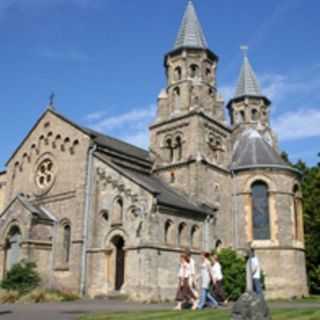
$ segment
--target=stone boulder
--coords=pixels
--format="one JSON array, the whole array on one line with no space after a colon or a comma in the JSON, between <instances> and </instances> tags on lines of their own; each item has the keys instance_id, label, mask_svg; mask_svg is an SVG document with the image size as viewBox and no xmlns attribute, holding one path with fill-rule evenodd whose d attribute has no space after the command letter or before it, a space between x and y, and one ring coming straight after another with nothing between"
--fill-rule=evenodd
<instances>
[{"instance_id":1,"label":"stone boulder","mask_svg":"<svg viewBox=\"0 0 320 320\"><path fill-rule=\"evenodd\" d=\"M233 307L232 312L232 320L271 320L270 312L266 302L263 296L259 296L252 292L246 292L238 300Z\"/></svg>"}]
</instances>

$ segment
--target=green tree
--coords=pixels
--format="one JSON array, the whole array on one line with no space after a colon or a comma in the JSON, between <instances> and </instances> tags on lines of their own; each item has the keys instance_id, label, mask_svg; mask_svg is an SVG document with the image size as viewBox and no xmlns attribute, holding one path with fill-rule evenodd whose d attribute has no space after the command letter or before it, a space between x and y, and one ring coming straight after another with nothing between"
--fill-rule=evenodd
<instances>
[{"instance_id":1,"label":"green tree","mask_svg":"<svg viewBox=\"0 0 320 320\"><path fill-rule=\"evenodd\" d=\"M304 220L305 240L306 254L307 266L308 282L311 293L320 293L320 162L318 165L309 167L301 160L294 166L301 171L303 176L302 185L302 190L304 202Z\"/></svg>"},{"instance_id":2,"label":"green tree","mask_svg":"<svg viewBox=\"0 0 320 320\"><path fill-rule=\"evenodd\" d=\"M246 284L246 263L244 258L240 256L233 250L229 248L225 248L227 249L222 249L218 256L223 270L224 280L224 288L227 298L231 300L237 300L240 296L245 290Z\"/></svg>"},{"instance_id":3,"label":"green tree","mask_svg":"<svg viewBox=\"0 0 320 320\"><path fill-rule=\"evenodd\" d=\"M14 265L6 274L3 281L1 282L1 286L3 289L10 290L18 291L21 295L29 292L34 289L39 285L41 280L39 275L36 269L36 264L31 262L23 261Z\"/></svg>"}]
</instances>

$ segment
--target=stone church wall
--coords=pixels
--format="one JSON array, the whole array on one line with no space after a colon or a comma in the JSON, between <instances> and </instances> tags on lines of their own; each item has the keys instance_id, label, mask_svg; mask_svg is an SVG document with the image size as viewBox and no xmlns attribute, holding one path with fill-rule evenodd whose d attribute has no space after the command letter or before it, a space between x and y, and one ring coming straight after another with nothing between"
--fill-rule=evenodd
<instances>
[{"instance_id":1,"label":"stone church wall","mask_svg":"<svg viewBox=\"0 0 320 320\"><path fill-rule=\"evenodd\" d=\"M29 197L29 200L41 207L45 208L56 220L55 224L47 234L50 238L45 240L51 244L46 246L44 240L30 251L29 256L36 261L41 272L51 275L51 285L60 288L66 288L79 292L80 261L82 244L83 215L85 199L84 195L86 179L89 138L76 128L59 118L55 114L48 111L22 144L8 164L8 177L6 203L8 204L19 192ZM62 230L65 225L69 225L71 229L71 243L69 263L63 262L62 253ZM40 241L41 236L41 228L35 228L31 234L32 240ZM47 182L44 178L50 176ZM45 182L42 186L41 182Z\"/></svg>"},{"instance_id":2,"label":"stone church wall","mask_svg":"<svg viewBox=\"0 0 320 320\"><path fill-rule=\"evenodd\" d=\"M233 202L233 207L236 239L235 240L235 247L239 249L247 248L249 241L255 249L261 261L261 265L266 277L266 295L271 298L283 298L297 296L307 295L304 246L303 237L297 238L295 233L293 205L294 198L293 191L294 187L299 184L297 175L288 171L282 171L269 169L265 170L260 169L238 173L233 182L237 195ZM251 184L256 181L263 181L268 185L269 213L271 236L270 240L253 240ZM299 212L298 234L303 234L302 211Z\"/></svg>"},{"instance_id":3,"label":"stone church wall","mask_svg":"<svg viewBox=\"0 0 320 320\"><path fill-rule=\"evenodd\" d=\"M6 178L6 173L4 172L0 172L0 215L1 213L5 207L5 196Z\"/></svg>"},{"instance_id":4,"label":"stone church wall","mask_svg":"<svg viewBox=\"0 0 320 320\"><path fill-rule=\"evenodd\" d=\"M153 196L142 188L107 165L96 159L95 165L96 179L95 203L93 211L95 223L91 225L91 248L88 254L89 258L88 277L88 292L90 296L94 296L111 293L114 289L115 270L114 247L111 240L116 236L122 236L125 240L125 280L122 292L127 293L134 299L147 301L172 300L176 291L179 256L186 248L193 247L193 251L198 255L204 248L204 218L190 213L171 211L155 210ZM114 201L120 196L123 200L123 217L120 223L113 224L113 209ZM166 225L169 221L171 229L166 233Z\"/></svg>"}]
</instances>

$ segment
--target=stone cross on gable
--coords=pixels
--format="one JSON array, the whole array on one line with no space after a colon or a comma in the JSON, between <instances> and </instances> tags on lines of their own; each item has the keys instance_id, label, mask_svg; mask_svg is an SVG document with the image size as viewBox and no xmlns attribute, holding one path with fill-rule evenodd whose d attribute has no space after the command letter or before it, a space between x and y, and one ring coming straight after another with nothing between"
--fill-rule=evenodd
<instances>
[{"instance_id":1,"label":"stone cross on gable","mask_svg":"<svg viewBox=\"0 0 320 320\"><path fill-rule=\"evenodd\" d=\"M53 91L49 97L49 102L48 106L50 109L54 109L54 102L55 94Z\"/></svg>"}]
</instances>

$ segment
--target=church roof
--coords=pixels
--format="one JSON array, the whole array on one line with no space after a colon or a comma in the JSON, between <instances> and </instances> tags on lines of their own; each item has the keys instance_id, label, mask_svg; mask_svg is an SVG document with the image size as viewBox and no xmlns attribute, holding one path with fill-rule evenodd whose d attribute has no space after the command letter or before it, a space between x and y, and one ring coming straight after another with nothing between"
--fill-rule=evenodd
<instances>
[{"instance_id":1,"label":"church roof","mask_svg":"<svg viewBox=\"0 0 320 320\"><path fill-rule=\"evenodd\" d=\"M74 127L78 129L84 133L90 136L97 145L101 147L107 147L123 154L131 156L144 161L150 161L149 156L149 152L143 149L127 143L118 139L111 137L107 135L85 127L80 125L54 110L49 109L49 112L51 112L61 119L65 121Z\"/></svg>"},{"instance_id":2,"label":"church roof","mask_svg":"<svg viewBox=\"0 0 320 320\"><path fill-rule=\"evenodd\" d=\"M194 48L207 49L208 45L200 23L194 6L192 2L193 1L189 1L182 21L176 41L174 49L184 48L182 47Z\"/></svg>"},{"instance_id":3,"label":"church roof","mask_svg":"<svg viewBox=\"0 0 320 320\"><path fill-rule=\"evenodd\" d=\"M98 132L88 128L82 127L82 129L90 135L98 146L103 147L110 148L124 155L128 155L136 158L140 160L150 162L149 156L149 152L148 151L130 144L120 140Z\"/></svg>"},{"instance_id":4,"label":"church roof","mask_svg":"<svg viewBox=\"0 0 320 320\"><path fill-rule=\"evenodd\" d=\"M277 151L268 143L265 140L255 129L249 128L242 132L236 141L234 145L232 162L231 169L236 170L265 167L270 168L278 168L287 169L295 171L288 163L284 161Z\"/></svg>"},{"instance_id":5,"label":"church roof","mask_svg":"<svg viewBox=\"0 0 320 320\"><path fill-rule=\"evenodd\" d=\"M49 223L53 223L55 218L45 209L34 204L26 197L22 194L18 194L9 204L6 208L1 214L2 215L12 206L14 202L19 201L24 208L31 213L32 216L37 218L43 221L45 221Z\"/></svg>"},{"instance_id":6,"label":"church roof","mask_svg":"<svg viewBox=\"0 0 320 320\"><path fill-rule=\"evenodd\" d=\"M251 65L247 55L245 53L243 63L240 72L240 74L236 90L235 97L236 98L244 96L256 96L260 97L262 96L261 89L254 71Z\"/></svg>"},{"instance_id":7,"label":"church roof","mask_svg":"<svg viewBox=\"0 0 320 320\"><path fill-rule=\"evenodd\" d=\"M115 163L103 154L104 153L99 152L95 155L102 161L103 161L117 171L129 179L133 181L143 188L156 196L157 200L160 205L169 206L169 207L196 213L204 216L211 212L210 208L201 206L193 202L186 196L178 192L173 188L169 185L164 182L158 177L150 173L146 173L140 172L130 168L119 165L119 163Z\"/></svg>"}]
</instances>

